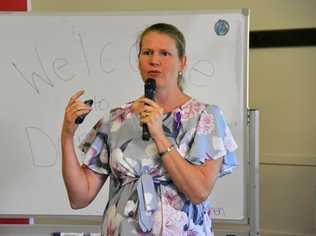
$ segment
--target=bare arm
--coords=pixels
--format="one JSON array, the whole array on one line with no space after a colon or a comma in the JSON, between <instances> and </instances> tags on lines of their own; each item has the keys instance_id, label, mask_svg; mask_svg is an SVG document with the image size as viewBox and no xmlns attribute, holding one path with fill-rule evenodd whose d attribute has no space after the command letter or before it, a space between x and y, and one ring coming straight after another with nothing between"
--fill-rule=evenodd
<instances>
[{"instance_id":1,"label":"bare arm","mask_svg":"<svg viewBox=\"0 0 316 236\"><path fill-rule=\"evenodd\" d=\"M185 160L183 158L175 148L173 150L165 154L162 158L163 164L174 183L180 191L184 193L193 203L197 204L206 200L215 185L216 179L220 170L222 164L223 158L220 158L216 160L207 160L201 165L195 165L191 164ZM171 145L169 141L166 137L162 137L159 139L155 139L156 144L159 151L160 152L164 151Z\"/></svg>"},{"instance_id":2,"label":"bare arm","mask_svg":"<svg viewBox=\"0 0 316 236\"><path fill-rule=\"evenodd\" d=\"M77 117L83 114L90 112L91 108L82 102L76 99L83 94L83 90L78 92L72 96L66 108L63 126L61 134L62 156L62 173L64 181L67 191L70 204L73 209L77 209L85 207L95 198L97 194L100 190L106 179L103 175L98 174L85 167L80 165L75 151L73 139L74 138L74 134L78 126L74 121Z\"/></svg>"},{"instance_id":3,"label":"bare arm","mask_svg":"<svg viewBox=\"0 0 316 236\"><path fill-rule=\"evenodd\" d=\"M62 137L62 173L64 181L67 191L70 204L73 209L78 209L86 207L95 198L97 194L100 190L106 178L102 175L98 174L87 168L83 165L81 167L75 152L73 142L71 138Z\"/></svg>"}]
</instances>

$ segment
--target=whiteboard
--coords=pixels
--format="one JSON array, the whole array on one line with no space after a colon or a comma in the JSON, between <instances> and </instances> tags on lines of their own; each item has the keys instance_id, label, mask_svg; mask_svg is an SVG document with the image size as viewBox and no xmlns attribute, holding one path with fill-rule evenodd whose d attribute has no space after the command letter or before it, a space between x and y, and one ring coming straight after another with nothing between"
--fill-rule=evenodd
<instances>
[{"instance_id":1,"label":"whiteboard","mask_svg":"<svg viewBox=\"0 0 316 236\"><path fill-rule=\"evenodd\" d=\"M0 119L0 145L2 152L0 170L0 215L102 215L107 199L108 190L106 185L93 203L87 208L80 210L72 210L69 205L61 174L60 130L62 125L64 110L70 96L80 89L85 89L84 99L90 98L94 99L93 111L86 119L85 123L79 127L75 140L76 146L97 120L112 108L143 95L143 85L137 67L136 38L144 28L152 23L163 22L174 24L184 33L187 41L188 66L185 72L185 91L195 98L208 103L220 105L235 137L239 147L237 152L239 165L231 175L219 179L211 196L214 218L226 220L240 220L246 217L246 174L245 161L247 157L246 130L247 89L248 15L240 11L221 11L223 12L171 13L156 13L126 14L122 13L106 15L85 14L7 15L0 15L0 70L1 76L0 97L1 112ZM227 32L216 31L216 22L226 21ZM78 150L78 155L81 161L82 155ZM218 30L225 30L222 25Z\"/></svg>"}]
</instances>

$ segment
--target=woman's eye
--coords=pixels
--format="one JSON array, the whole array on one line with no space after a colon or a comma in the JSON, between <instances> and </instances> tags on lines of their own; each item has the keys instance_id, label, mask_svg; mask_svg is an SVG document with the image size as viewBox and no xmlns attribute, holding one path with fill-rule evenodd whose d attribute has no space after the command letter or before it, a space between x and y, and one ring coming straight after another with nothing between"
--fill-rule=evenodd
<instances>
[{"instance_id":1,"label":"woman's eye","mask_svg":"<svg viewBox=\"0 0 316 236\"><path fill-rule=\"evenodd\" d=\"M163 56L167 56L172 55L170 53L166 51L162 51L161 54Z\"/></svg>"},{"instance_id":2,"label":"woman's eye","mask_svg":"<svg viewBox=\"0 0 316 236\"><path fill-rule=\"evenodd\" d=\"M151 55L152 54L151 51L143 51L143 53L141 54L146 55Z\"/></svg>"}]
</instances>

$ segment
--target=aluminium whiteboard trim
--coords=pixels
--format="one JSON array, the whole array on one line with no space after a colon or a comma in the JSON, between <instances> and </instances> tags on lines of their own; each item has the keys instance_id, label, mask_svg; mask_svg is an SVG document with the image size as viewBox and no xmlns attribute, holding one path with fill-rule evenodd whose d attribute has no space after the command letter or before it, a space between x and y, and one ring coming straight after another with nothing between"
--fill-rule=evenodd
<instances>
[{"instance_id":1,"label":"aluminium whiteboard trim","mask_svg":"<svg viewBox=\"0 0 316 236\"><path fill-rule=\"evenodd\" d=\"M260 236L260 206L259 202L260 196L259 187L260 189L259 178L259 171L260 167L259 162L259 122L259 111L255 109L249 109L249 124L250 128L249 132L250 136L250 174L251 178L249 180L249 198L250 196L249 203L250 205L249 214L250 236Z\"/></svg>"}]
</instances>

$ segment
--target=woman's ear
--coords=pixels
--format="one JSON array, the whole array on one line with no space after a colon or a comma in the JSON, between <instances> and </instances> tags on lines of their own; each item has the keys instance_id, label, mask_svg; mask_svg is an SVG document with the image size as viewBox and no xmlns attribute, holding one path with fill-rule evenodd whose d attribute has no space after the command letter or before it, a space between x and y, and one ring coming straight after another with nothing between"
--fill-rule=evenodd
<instances>
[{"instance_id":1,"label":"woman's ear","mask_svg":"<svg viewBox=\"0 0 316 236\"><path fill-rule=\"evenodd\" d=\"M187 57L185 56L184 55L181 59L181 63L180 68L181 66L181 71L184 71L187 65Z\"/></svg>"}]
</instances>

